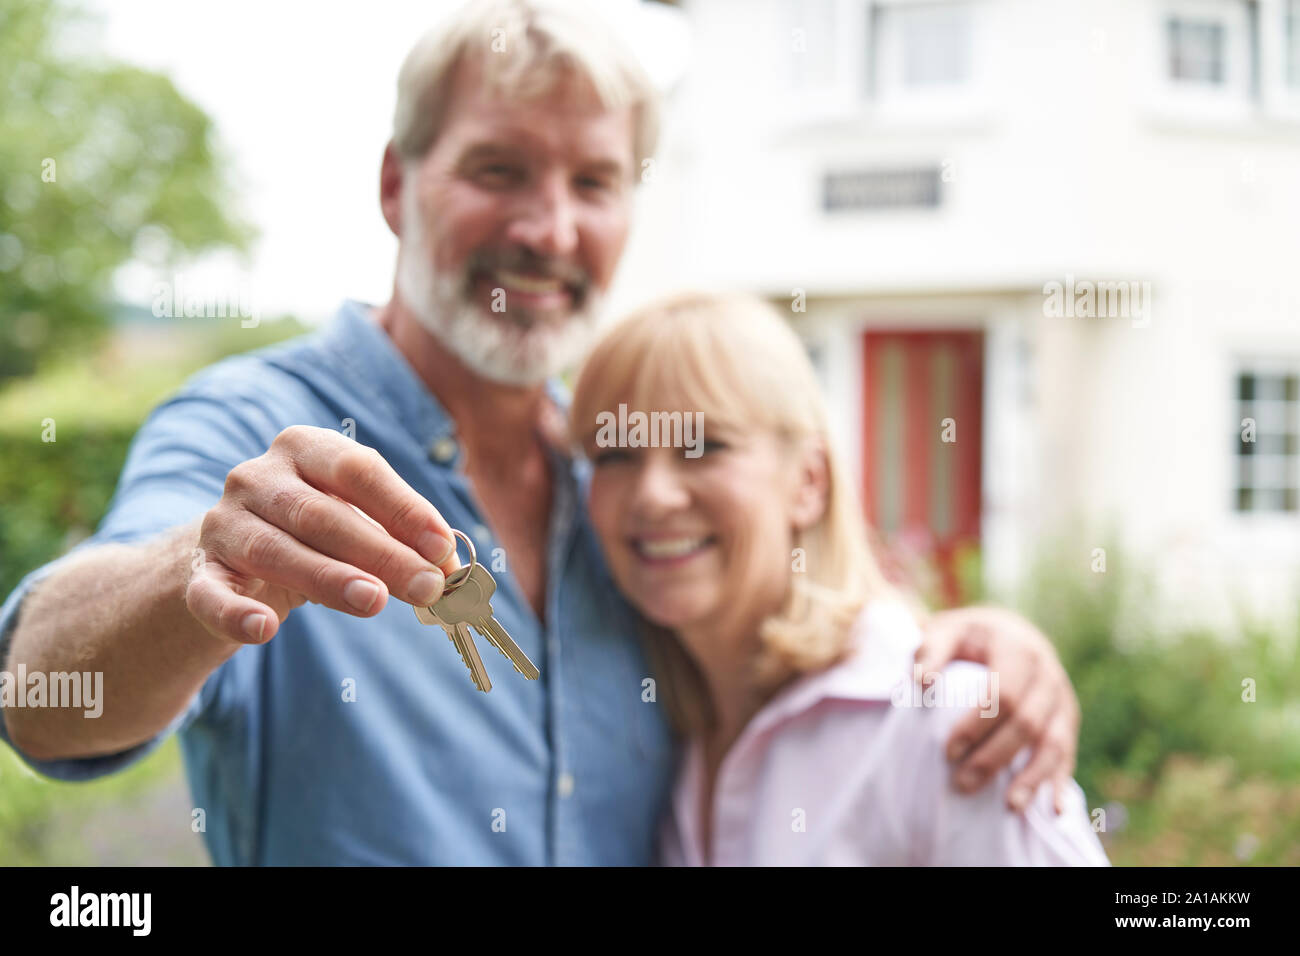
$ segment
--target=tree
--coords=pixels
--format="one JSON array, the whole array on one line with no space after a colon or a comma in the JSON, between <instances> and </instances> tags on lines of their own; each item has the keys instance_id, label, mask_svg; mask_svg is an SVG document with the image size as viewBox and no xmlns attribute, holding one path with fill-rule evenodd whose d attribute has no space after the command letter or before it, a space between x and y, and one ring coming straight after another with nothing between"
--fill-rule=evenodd
<instances>
[{"instance_id":1,"label":"tree","mask_svg":"<svg viewBox=\"0 0 1300 956\"><path fill-rule=\"evenodd\" d=\"M80 54L69 55L67 40L86 19L63 0L0 0L0 89L5 90L0 111L0 381L33 372L45 360L90 348L108 324L112 273L140 252L165 263L212 248L247 250L253 230L228 212L232 191L216 161L212 121L164 76Z\"/></svg>"}]
</instances>

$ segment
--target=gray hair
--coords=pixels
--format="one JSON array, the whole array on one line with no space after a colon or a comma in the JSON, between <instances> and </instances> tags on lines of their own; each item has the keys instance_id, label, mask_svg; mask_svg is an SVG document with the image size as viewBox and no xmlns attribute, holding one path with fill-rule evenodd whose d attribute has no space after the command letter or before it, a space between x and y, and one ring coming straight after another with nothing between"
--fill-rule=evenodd
<instances>
[{"instance_id":1,"label":"gray hair","mask_svg":"<svg viewBox=\"0 0 1300 956\"><path fill-rule=\"evenodd\" d=\"M484 82L500 91L527 98L545 95L566 72L577 72L590 82L600 103L608 109L633 107L637 118L632 149L637 166L653 154L659 131L659 95L639 62L606 20L581 0L471 0L415 43L399 72L393 143L400 156L409 163L425 154L440 132L456 67L467 57L476 57L482 65Z\"/></svg>"}]
</instances>

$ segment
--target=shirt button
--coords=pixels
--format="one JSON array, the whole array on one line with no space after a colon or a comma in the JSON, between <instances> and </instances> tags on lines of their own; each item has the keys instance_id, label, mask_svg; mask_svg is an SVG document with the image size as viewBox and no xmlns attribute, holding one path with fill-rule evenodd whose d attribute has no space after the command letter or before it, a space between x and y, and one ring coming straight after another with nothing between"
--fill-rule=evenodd
<instances>
[{"instance_id":1,"label":"shirt button","mask_svg":"<svg viewBox=\"0 0 1300 956\"><path fill-rule=\"evenodd\" d=\"M558 795L562 798L567 798L571 796L575 787L575 780L572 774L565 772L558 777L557 784Z\"/></svg>"},{"instance_id":2,"label":"shirt button","mask_svg":"<svg viewBox=\"0 0 1300 956\"><path fill-rule=\"evenodd\" d=\"M489 528L485 525L480 523L473 528L474 536L480 541L486 544L491 542L491 536Z\"/></svg>"},{"instance_id":3,"label":"shirt button","mask_svg":"<svg viewBox=\"0 0 1300 956\"><path fill-rule=\"evenodd\" d=\"M438 462L444 464L448 463L455 457L457 450L457 445L454 439L447 437L441 437L433 445L430 451L432 457Z\"/></svg>"}]
</instances>

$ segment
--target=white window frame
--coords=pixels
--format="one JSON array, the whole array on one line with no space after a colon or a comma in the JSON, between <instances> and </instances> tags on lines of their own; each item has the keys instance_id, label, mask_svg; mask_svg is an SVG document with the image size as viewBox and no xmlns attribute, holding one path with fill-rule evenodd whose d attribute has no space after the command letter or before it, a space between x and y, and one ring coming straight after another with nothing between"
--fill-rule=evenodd
<instances>
[{"instance_id":1,"label":"white window frame","mask_svg":"<svg viewBox=\"0 0 1300 956\"><path fill-rule=\"evenodd\" d=\"M1262 99L1269 112L1278 118L1300 120L1300 61L1292 68L1297 71L1297 83L1289 83L1288 73L1290 52L1288 45L1288 3L1295 5L1296 29L1300 31L1300 0L1260 0L1259 8L1260 34L1259 41L1261 61L1260 78Z\"/></svg>"},{"instance_id":2,"label":"white window frame","mask_svg":"<svg viewBox=\"0 0 1300 956\"><path fill-rule=\"evenodd\" d=\"M967 117L986 103L989 17L978 0L878 0L869 4L869 45L868 57L870 93L876 110L883 117L901 119ZM909 88L902 82L903 60L903 39L900 33L881 28L881 15L909 8L940 7L962 8L969 25L969 74L962 83L932 88Z\"/></svg>"},{"instance_id":3,"label":"white window frame","mask_svg":"<svg viewBox=\"0 0 1300 956\"><path fill-rule=\"evenodd\" d=\"M1255 75L1263 76L1254 61L1258 52L1252 30L1257 19L1251 15L1252 0L1156 0L1148 9L1146 71L1150 79L1153 105L1160 112L1201 120L1227 120L1248 118L1256 113L1260 104L1255 87ZM1174 19L1201 22L1222 22L1225 31L1224 82L1218 86L1173 78L1170 69L1170 22Z\"/></svg>"},{"instance_id":4,"label":"white window frame","mask_svg":"<svg viewBox=\"0 0 1300 956\"><path fill-rule=\"evenodd\" d=\"M795 57L813 55L813 51L794 53L791 43L800 18L798 0L777 0L783 25L779 31L781 59L785 64L782 79L786 92L776 110L787 125L812 125L829 122L884 120L901 124L966 123L987 107L990 44L989 13L985 0L830 0L835 11L834 82L821 90L796 87ZM967 6L971 25L970 77L966 83L932 90L903 90L890 83L882 98L878 62L877 10L888 7L950 5Z\"/></svg>"},{"instance_id":5,"label":"white window frame","mask_svg":"<svg viewBox=\"0 0 1300 956\"><path fill-rule=\"evenodd\" d=\"M785 102L782 111L792 123L805 123L839 119L861 114L868 106L863 79L866 57L863 44L853 42L863 36L862 11L866 0L825 0L833 11L834 24L832 48L829 55L833 58L833 82L821 88L810 88L797 84L797 58L825 55L822 51L809 47L803 52L794 52L794 30L801 27L801 5L811 0L777 0L785 24L781 33L783 48ZM805 40L816 40L805 35Z\"/></svg>"}]
</instances>

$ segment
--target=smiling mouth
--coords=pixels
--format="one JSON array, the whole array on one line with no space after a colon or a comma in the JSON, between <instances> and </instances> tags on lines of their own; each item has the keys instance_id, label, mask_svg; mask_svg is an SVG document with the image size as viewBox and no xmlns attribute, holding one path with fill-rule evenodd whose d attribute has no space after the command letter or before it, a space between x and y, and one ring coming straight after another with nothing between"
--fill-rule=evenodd
<instances>
[{"instance_id":1,"label":"smiling mouth","mask_svg":"<svg viewBox=\"0 0 1300 956\"><path fill-rule=\"evenodd\" d=\"M545 295L554 294L565 291L566 285L560 278L529 275L502 269L495 272L495 276L506 290L520 292L531 295Z\"/></svg>"},{"instance_id":2,"label":"smiling mouth","mask_svg":"<svg viewBox=\"0 0 1300 956\"><path fill-rule=\"evenodd\" d=\"M504 315L508 316L512 311L511 305L523 306L526 312L572 312L581 308L585 299L583 284L562 276L520 271L503 268L485 268L475 270L475 278L490 295L499 289L505 292Z\"/></svg>"},{"instance_id":3,"label":"smiling mouth","mask_svg":"<svg viewBox=\"0 0 1300 956\"><path fill-rule=\"evenodd\" d=\"M684 562L704 551L715 543L716 538L712 536L700 536L649 539L643 538L632 538L629 542L633 551L642 561L653 564L674 564Z\"/></svg>"}]
</instances>

